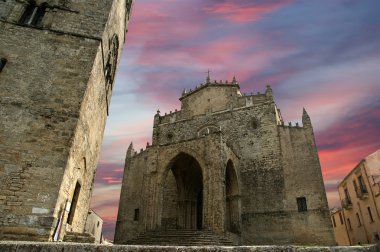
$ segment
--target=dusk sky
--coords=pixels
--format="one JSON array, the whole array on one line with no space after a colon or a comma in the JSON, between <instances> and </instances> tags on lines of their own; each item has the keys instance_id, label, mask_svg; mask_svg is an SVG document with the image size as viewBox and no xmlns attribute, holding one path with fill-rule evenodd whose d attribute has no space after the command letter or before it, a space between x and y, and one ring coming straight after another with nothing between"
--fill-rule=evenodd
<instances>
[{"instance_id":1,"label":"dusk sky","mask_svg":"<svg viewBox=\"0 0 380 252\"><path fill-rule=\"evenodd\" d=\"M218 80L231 80L235 74L243 93L264 92L267 84L271 86L285 122L300 122L303 106L308 111L313 124L330 208L338 205L337 184L363 158L380 148L380 0L175 0L135 0L125 46L119 66L97 172L96 176L92 207L104 220L103 230L106 237L112 240L114 231L126 150L132 141L137 151L151 141L153 117L159 107L162 113L180 109L179 98L183 89L191 89L205 81L207 69L211 69L211 78Z\"/></svg>"}]
</instances>

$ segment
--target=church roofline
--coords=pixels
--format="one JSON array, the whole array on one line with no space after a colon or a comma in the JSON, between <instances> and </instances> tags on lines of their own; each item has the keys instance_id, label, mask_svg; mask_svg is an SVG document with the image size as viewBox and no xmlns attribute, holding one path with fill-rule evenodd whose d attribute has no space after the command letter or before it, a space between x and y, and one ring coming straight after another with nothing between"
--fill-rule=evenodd
<instances>
[{"instance_id":1,"label":"church roofline","mask_svg":"<svg viewBox=\"0 0 380 252\"><path fill-rule=\"evenodd\" d=\"M237 87L240 91L240 87L239 85L236 81L230 82L227 81L223 83L222 81L218 82L215 79L213 83L211 82L201 83L200 86L196 86L194 90L190 89L189 91L185 90L183 91L182 96L178 99L181 101L185 98L207 87Z\"/></svg>"}]
</instances>

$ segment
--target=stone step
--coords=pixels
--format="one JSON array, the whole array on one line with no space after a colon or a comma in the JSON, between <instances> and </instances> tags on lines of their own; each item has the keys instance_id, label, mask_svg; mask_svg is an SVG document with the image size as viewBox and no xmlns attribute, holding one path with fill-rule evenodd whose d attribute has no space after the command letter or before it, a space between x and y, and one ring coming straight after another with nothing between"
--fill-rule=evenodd
<instances>
[{"instance_id":1,"label":"stone step","mask_svg":"<svg viewBox=\"0 0 380 252\"><path fill-rule=\"evenodd\" d=\"M83 243L95 243L95 238L92 234L86 233L68 232L67 231L63 239L64 242L68 242Z\"/></svg>"},{"instance_id":2,"label":"stone step","mask_svg":"<svg viewBox=\"0 0 380 252\"><path fill-rule=\"evenodd\" d=\"M158 231L150 231L143 234L138 237L127 242L127 244L140 245L178 245L186 246L209 245L233 245L233 242L225 237L216 234L211 231L205 230L199 231L201 230L162 230Z\"/></svg>"}]
</instances>

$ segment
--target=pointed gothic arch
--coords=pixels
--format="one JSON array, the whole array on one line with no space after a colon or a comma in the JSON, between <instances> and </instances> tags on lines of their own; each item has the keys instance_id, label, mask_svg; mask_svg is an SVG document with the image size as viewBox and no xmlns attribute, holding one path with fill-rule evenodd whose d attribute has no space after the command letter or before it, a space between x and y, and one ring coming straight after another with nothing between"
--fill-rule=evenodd
<instances>
[{"instance_id":1,"label":"pointed gothic arch","mask_svg":"<svg viewBox=\"0 0 380 252\"><path fill-rule=\"evenodd\" d=\"M186 229L190 230L201 229L203 228L203 175L201 167L198 161L191 155L184 152L180 152L170 161L167 168L166 177L163 181L162 200L162 210L161 227L164 229Z\"/></svg>"}]
</instances>

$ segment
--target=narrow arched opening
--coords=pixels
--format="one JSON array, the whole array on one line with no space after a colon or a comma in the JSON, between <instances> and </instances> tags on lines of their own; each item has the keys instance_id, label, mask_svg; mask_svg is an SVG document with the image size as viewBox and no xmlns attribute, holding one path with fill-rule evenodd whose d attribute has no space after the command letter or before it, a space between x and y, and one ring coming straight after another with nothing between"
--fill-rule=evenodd
<instances>
[{"instance_id":1,"label":"narrow arched opening","mask_svg":"<svg viewBox=\"0 0 380 252\"><path fill-rule=\"evenodd\" d=\"M163 199L162 212L161 227L165 229L180 229L199 230L203 228L203 179L201 167L195 158L185 153L180 153L172 160L163 188Z\"/></svg>"},{"instance_id":2,"label":"narrow arched opening","mask_svg":"<svg viewBox=\"0 0 380 252\"><path fill-rule=\"evenodd\" d=\"M39 5L37 5L35 1L31 0L26 7L24 12L19 21L19 23L30 26L35 26L39 27L42 26L42 22L46 12L47 7L47 3L43 3Z\"/></svg>"},{"instance_id":3,"label":"narrow arched opening","mask_svg":"<svg viewBox=\"0 0 380 252\"><path fill-rule=\"evenodd\" d=\"M232 161L230 159L227 163L225 176L226 192L226 214L225 218L226 222L226 231L234 233L240 233L240 202L239 191L238 180L234 166Z\"/></svg>"}]
</instances>

